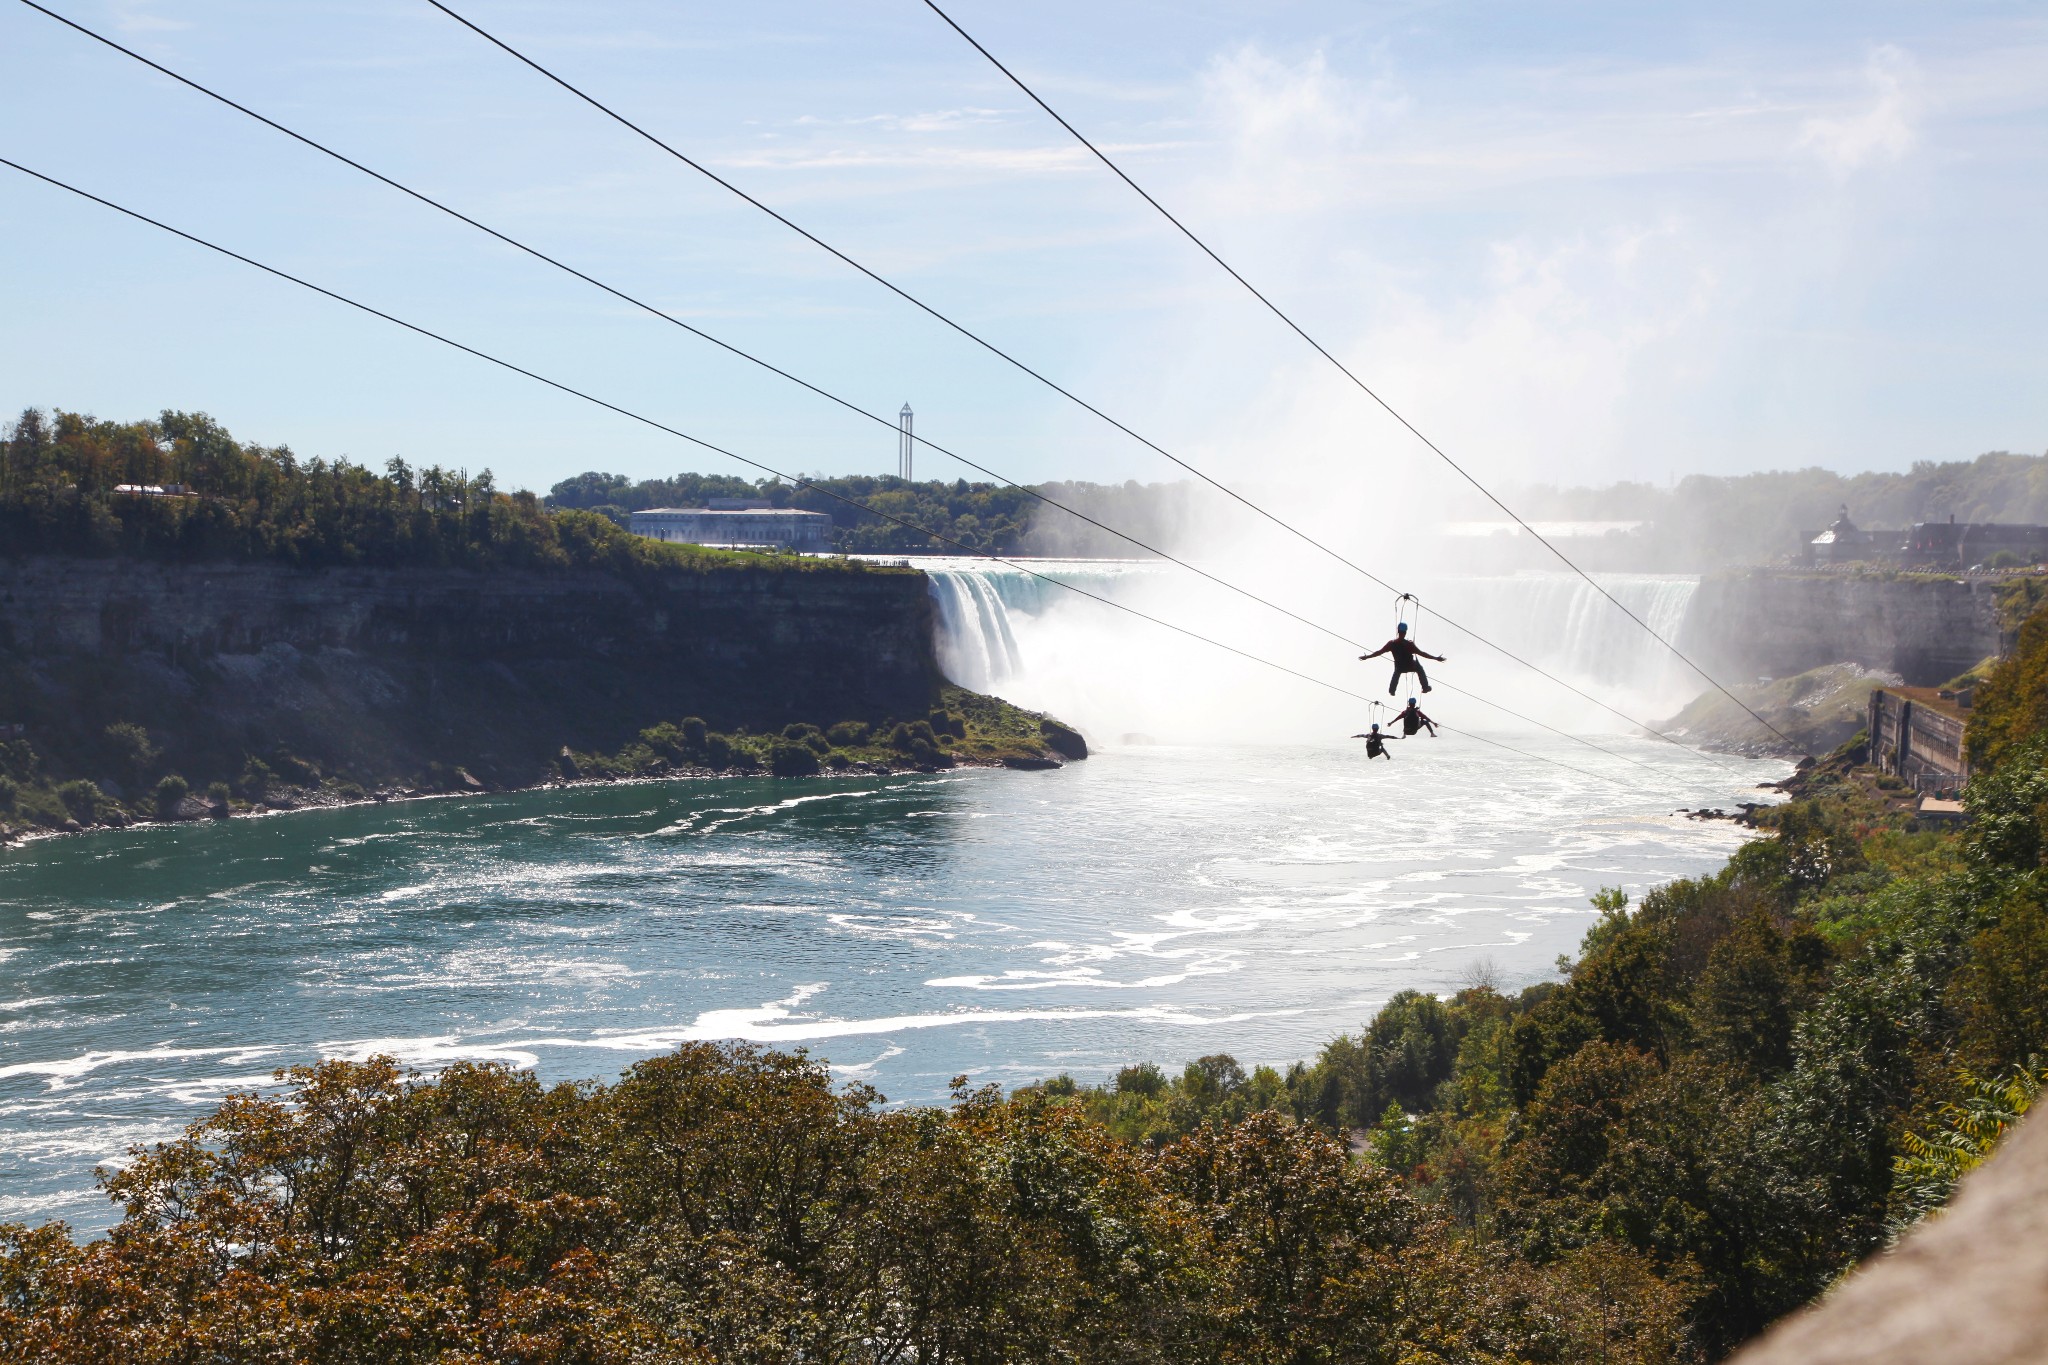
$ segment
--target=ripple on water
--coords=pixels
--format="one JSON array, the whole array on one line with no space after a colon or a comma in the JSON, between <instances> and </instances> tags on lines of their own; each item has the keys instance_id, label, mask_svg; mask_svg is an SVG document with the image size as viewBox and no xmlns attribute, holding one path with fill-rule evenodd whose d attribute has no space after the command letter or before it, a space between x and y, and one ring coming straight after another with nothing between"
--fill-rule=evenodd
<instances>
[{"instance_id":1,"label":"ripple on water","mask_svg":"<svg viewBox=\"0 0 2048 1365\"><path fill-rule=\"evenodd\" d=\"M168 1138L234 1088L267 1088L273 1068L326 1056L387 1055L427 1072L464 1060L533 1068L549 1080L601 1075L690 1041L732 1039L810 1050L897 1100L941 1100L956 1073L1014 1082L1066 1070L1090 1080L1141 1058L1168 1064L1223 1050L1250 1064L1302 1057L1399 989L1454 990L1483 963L1508 988L1543 978L1594 918L1585 898L1600 885L1645 886L1715 867L1741 837L1733 826L1645 816L1639 795L1535 778L1521 758L1444 741L1431 760L1463 764L1458 784L1431 783L1425 770L1362 775L1346 750L1129 748L1045 774L965 771L930 777L624 784L304 813L285 818L99 835L0 852L0 960L19 989L0 1005L0 1218L64 1217L92 1229L111 1216L90 1173L134 1144ZM1671 780L1654 807L1728 805L1778 766L1743 763ZM1542 799L1491 800L1497 791L1544 792Z\"/></svg>"}]
</instances>

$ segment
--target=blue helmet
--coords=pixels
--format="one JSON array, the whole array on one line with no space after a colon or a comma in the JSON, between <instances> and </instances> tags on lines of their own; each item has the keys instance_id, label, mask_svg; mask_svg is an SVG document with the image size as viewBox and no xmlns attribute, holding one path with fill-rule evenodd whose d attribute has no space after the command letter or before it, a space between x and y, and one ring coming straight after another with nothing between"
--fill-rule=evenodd
<instances>
[{"instance_id":1,"label":"blue helmet","mask_svg":"<svg viewBox=\"0 0 2048 1365\"><path fill-rule=\"evenodd\" d=\"M1417 704L1417 698L1411 696L1408 700L1408 705L1414 708Z\"/></svg>"},{"instance_id":2,"label":"blue helmet","mask_svg":"<svg viewBox=\"0 0 2048 1365\"><path fill-rule=\"evenodd\" d=\"M1397 622L1397 634L1405 634L1409 628L1407 622Z\"/></svg>"}]
</instances>

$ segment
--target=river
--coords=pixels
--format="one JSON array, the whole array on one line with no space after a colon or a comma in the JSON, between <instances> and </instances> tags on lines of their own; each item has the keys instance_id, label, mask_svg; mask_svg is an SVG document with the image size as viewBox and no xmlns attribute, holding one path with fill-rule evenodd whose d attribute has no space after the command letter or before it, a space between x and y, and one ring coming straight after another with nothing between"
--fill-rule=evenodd
<instances>
[{"instance_id":1,"label":"river","mask_svg":"<svg viewBox=\"0 0 2048 1365\"><path fill-rule=\"evenodd\" d=\"M1603 884L1641 890L1717 866L1740 840L1735 826L1674 815L1677 807L1732 806L1784 764L1701 759L1655 741L1600 736L1606 756L1553 734L1476 731L1396 743L1392 761L1368 762L1353 740L1164 742L1099 734L1096 756L1054 772L968 771L871 779L679 781L531 791L93 834L0 851L0 1220L65 1219L84 1232L112 1221L90 1173L132 1144L168 1138L234 1088L268 1085L274 1068L323 1056L391 1055L426 1070L459 1058L502 1060L556 1079L602 1076L689 1039L732 1037L809 1050L899 1102L942 1100L954 1074L1014 1084L1064 1071L1094 1081L1137 1059L1175 1064L1224 1050L1248 1064L1302 1059L1402 988L1446 991L1485 977L1510 990L1550 976L1593 919L1586 898ZM1017 620L1010 676L1022 682L1036 621Z\"/></svg>"}]
</instances>

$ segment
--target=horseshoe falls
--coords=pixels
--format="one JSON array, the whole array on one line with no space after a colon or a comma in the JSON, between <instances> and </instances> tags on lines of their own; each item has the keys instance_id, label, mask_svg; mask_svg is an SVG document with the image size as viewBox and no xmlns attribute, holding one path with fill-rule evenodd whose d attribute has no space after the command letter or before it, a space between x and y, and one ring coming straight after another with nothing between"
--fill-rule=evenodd
<instances>
[{"instance_id":1,"label":"horseshoe falls","mask_svg":"<svg viewBox=\"0 0 2048 1365\"><path fill-rule=\"evenodd\" d=\"M1301 629L1215 591L1190 592L1186 570L1140 562L1039 561L1028 572L973 559L928 562L942 667L955 683L1059 714L1108 740L1126 733L1309 739L1345 719L1378 714L1335 688L1382 697L1390 669L1384 659L1362 664L1338 640ZM1452 683L1551 725L1579 732L1612 732L1626 723L1506 657L1510 653L1646 722L1676 711L1705 685L1655 637L1677 643L1698 583L1691 575L1598 574L1599 589L1571 573L1527 573L1438 579L1407 612L1418 644L1451 660L1427 665L1434 681ZM1371 648L1394 632L1393 599L1385 594L1377 611L1342 602L1317 617ZM1336 687L1316 686L1117 609L1112 603L1147 613ZM1478 728L1529 729L1482 703L1468 719ZM1447 721L1456 704L1445 699L1432 712ZM1291 603L1304 597L1282 585L1274 596ZM1649 632L1615 606L1616 601L1650 627ZM1416 689L1405 679L1400 700ZM1092 597L1063 590L1068 583Z\"/></svg>"}]
</instances>

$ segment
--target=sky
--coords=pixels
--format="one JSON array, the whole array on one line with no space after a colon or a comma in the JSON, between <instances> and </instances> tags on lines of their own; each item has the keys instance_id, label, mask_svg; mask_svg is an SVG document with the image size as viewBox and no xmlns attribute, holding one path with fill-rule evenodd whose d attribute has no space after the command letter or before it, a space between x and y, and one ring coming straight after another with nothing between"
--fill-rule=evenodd
<instances>
[{"instance_id":1,"label":"sky","mask_svg":"<svg viewBox=\"0 0 2048 1365\"><path fill-rule=\"evenodd\" d=\"M1814 465L1851 471L2047 446L2048 6L2016 4L1185 3L952 0L947 10L1437 444L1488 483L1586 483ZM916 0L731 5L450 0L450 4L850 255L1182 458L1245 487L1310 486L1329 473L1394 503L1456 498L1454 476L1097 163ZM1178 478L1163 458L989 355L518 64L421 0L46 0L49 6L364 163L879 414L912 403L920 432L1020 481ZM399 195L9 0L0 0L0 154L785 472L894 472L892 435ZM642 477L740 466L0 169L0 408L39 406L132 420L169 408L207 411L244 439L379 465L396 454L538 489L588 468ZM921 477L967 472L924 452Z\"/></svg>"}]
</instances>

